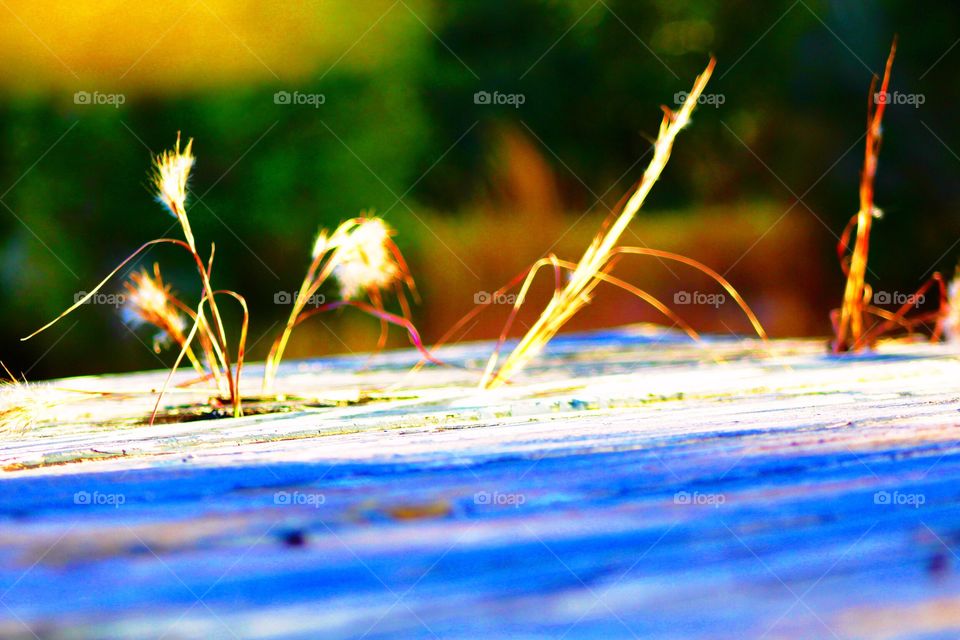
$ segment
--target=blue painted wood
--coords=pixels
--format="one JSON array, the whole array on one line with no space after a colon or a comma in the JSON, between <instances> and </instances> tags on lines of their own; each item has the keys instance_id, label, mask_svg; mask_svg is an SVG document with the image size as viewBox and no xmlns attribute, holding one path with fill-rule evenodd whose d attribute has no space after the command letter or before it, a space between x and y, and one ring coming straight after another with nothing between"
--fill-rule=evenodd
<instances>
[{"instance_id":1,"label":"blue painted wood","mask_svg":"<svg viewBox=\"0 0 960 640\"><path fill-rule=\"evenodd\" d=\"M666 342L626 330L558 339L539 370L500 397L462 391L444 400L401 408L369 406L158 428L170 447L152 455L7 471L0 497L0 626L3 637L392 638L558 637L771 638L960 637L960 581L956 551L960 542L960 412L956 356L940 348L917 347L878 356L836 360L811 343L783 344L784 355L770 357L727 340L695 348L666 335ZM413 356L391 353L377 372L359 373L365 359L320 361L291 369L323 380L330 372L398 376ZM696 386L680 397L626 407L614 406L624 389L667 384L669 374ZM9 442L3 459L25 462L40 451L83 450L85 437L59 440L60 435ZM512 415L471 418L493 399ZM357 426L357 432L319 437L324 427ZM107 438L151 437L144 429L128 429ZM483 350L480 344L457 352L465 362ZM741 392L712 393L710 384L739 387ZM196 445L205 428L215 441ZM787 384L806 373L813 382Z\"/></svg>"}]
</instances>

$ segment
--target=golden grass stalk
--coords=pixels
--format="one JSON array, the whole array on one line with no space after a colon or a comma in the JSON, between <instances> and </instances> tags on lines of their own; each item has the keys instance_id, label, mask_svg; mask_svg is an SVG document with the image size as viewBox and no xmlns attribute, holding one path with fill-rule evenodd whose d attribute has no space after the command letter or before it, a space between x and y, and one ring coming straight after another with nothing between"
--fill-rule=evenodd
<instances>
[{"instance_id":1,"label":"golden grass stalk","mask_svg":"<svg viewBox=\"0 0 960 640\"><path fill-rule=\"evenodd\" d=\"M191 330L184 340L180 353L170 370L158 396L148 424L153 425L162 399L174 374L185 356L189 352L192 341L203 326L203 307L208 299L205 295L201 300L195 313L191 314L194 320ZM229 290L218 290L213 292L213 295L226 295L235 299L241 306L243 317L240 336L238 341L237 364L235 380L237 381L236 388L238 403L240 395L239 383L245 356L245 348L249 325L249 310L245 298L236 292ZM237 414L235 403L234 418L243 414Z\"/></svg>"},{"instance_id":2,"label":"golden grass stalk","mask_svg":"<svg viewBox=\"0 0 960 640\"><path fill-rule=\"evenodd\" d=\"M613 249L611 259L597 275L595 285L603 281L626 291L649 304L663 314L695 341L699 341L700 336L689 324L659 299L645 291L625 281L615 277L609 273L615 265L618 258L624 254L631 254L655 257L678 262L692 267L716 281L730 294L743 312L760 338L766 340L768 336L753 311L732 285L720 274L698 261L676 253L648 248L618 246ZM529 287L538 270L549 264L572 272L576 270L578 264L558 259L552 254L539 260L514 281L494 293L493 298L502 295L517 285L520 278L524 279L508 319L501 334L485 371L490 371L491 363L495 364L510 328L520 308L525 301ZM470 320L478 314L484 307L478 306L465 316L434 345L434 349L443 344ZM559 271L556 278L559 283ZM558 284L556 291L561 290Z\"/></svg>"},{"instance_id":3,"label":"golden grass stalk","mask_svg":"<svg viewBox=\"0 0 960 640\"><path fill-rule=\"evenodd\" d=\"M562 260L551 254L534 263L523 275L523 282L518 292L513 306L486 367L484 375L488 375L499 358L499 354L521 307L525 302L530 287L539 270L547 266L554 266L555 292L561 291L561 269L574 273L578 265L572 262ZM596 279L611 284L628 292L648 303L669 318L694 340L699 340L699 334L687 323L661 301L647 292L607 273L606 266L603 271L596 273ZM483 307L476 307L473 311L453 327L454 332L467 320L480 311ZM513 287L509 286L495 293L494 297L501 295ZM447 333L441 340L440 345L451 334Z\"/></svg>"},{"instance_id":4,"label":"golden grass stalk","mask_svg":"<svg viewBox=\"0 0 960 640\"><path fill-rule=\"evenodd\" d=\"M274 387L277 371L294 328L304 320L318 312L346 306L352 306L378 317L382 323L378 349L385 346L388 324L398 324L405 327L415 345L422 349L419 336L412 324L405 288L416 296L415 285L406 262L392 238L396 233L383 219L372 216L354 218L341 223L331 235L325 230L320 232L314 244L311 263L301 284L284 328L273 344L265 362L263 392L270 393ZM319 289L331 277L339 284L341 301L316 304ZM402 316L386 313L383 301L383 291L393 290L402 309ZM371 304L361 303L355 299L365 295ZM305 310L312 301L315 309Z\"/></svg>"},{"instance_id":5,"label":"golden grass stalk","mask_svg":"<svg viewBox=\"0 0 960 640\"><path fill-rule=\"evenodd\" d=\"M205 350L209 347L208 358L212 374L218 382L225 381L234 417L242 416L242 402L239 390L239 377L242 363L238 361L236 373L231 365L225 329L216 302L216 293L211 284L211 277L214 248L213 244L206 264L198 252L186 211L187 185L195 159L192 154L192 139L181 152L179 131L174 149L163 152L155 158L152 180L157 192L156 197L179 222L185 239L162 238L146 242L126 258L85 296L44 326L23 339L27 340L52 326L67 315L86 303L111 279L130 262L148 248L160 244L171 244L182 247L189 252L195 263L201 279L203 297L194 318L195 330L191 332L191 338L185 338L185 347L189 348L190 340L198 327L207 336L201 340ZM213 323L207 321L203 313L203 300L208 300ZM238 348L238 357L242 357L243 347L242 342ZM218 292L238 297L234 292ZM245 312L243 334L246 327L247 317Z\"/></svg>"},{"instance_id":6,"label":"golden grass stalk","mask_svg":"<svg viewBox=\"0 0 960 640\"><path fill-rule=\"evenodd\" d=\"M487 301L478 304L462 317L433 344L431 349L435 351L452 340L462 329L495 301L522 283L527 284L535 273L547 265L553 265L556 271L558 266L571 272L576 269L576 263L561 260L550 254L522 271L504 286L491 293ZM660 300L643 290L601 271L597 277L604 281L627 291L652 305L672 320L694 340L699 340L699 334ZM493 353L498 354L520 307L524 303L529 284L518 295L513 307L495 348ZM429 361L437 361L425 356L410 370L414 373ZM556 286L557 291L561 288Z\"/></svg>"},{"instance_id":7,"label":"golden grass stalk","mask_svg":"<svg viewBox=\"0 0 960 640\"><path fill-rule=\"evenodd\" d=\"M157 190L157 199L169 209L179 222L189 249L196 256L205 297L208 299L212 317L213 343L217 345L215 351L219 357L228 386L235 417L242 415L242 406L240 397L238 376L234 375L229 358L229 351L225 329L216 301L210 277L214 251L212 247L208 264L205 268L196 246L186 209L187 186L190 172L195 162L192 152L193 139L189 140L184 150L180 152L180 132L178 132L175 146L172 151L164 151L155 160L154 184ZM199 305L197 321L200 327L208 326Z\"/></svg>"},{"instance_id":8,"label":"golden grass stalk","mask_svg":"<svg viewBox=\"0 0 960 640\"><path fill-rule=\"evenodd\" d=\"M875 93L877 78L873 78L871 82L867 113L867 130L864 161L859 190L860 205L856 218L856 238L849 266L844 265L847 276L842 305L833 348L835 353L855 350L864 345L864 314L872 292L865 282L872 220L880 214L874 203L874 184L882 136L881 125L886 106L891 69L896 51L896 39L894 39L887 60L879 94ZM878 101L877 96L884 97Z\"/></svg>"},{"instance_id":9,"label":"golden grass stalk","mask_svg":"<svg viewBox=\"0 0 960 640\"><path fill-rule=\"evenodd\" d=\"M691 115L715 67L715 59L711 59L703 73L698 76L684 104L676 111L663 107L664 114L654 146L654 155L639 184L611 225L605 224L589 246L563 288L557 290L540 316L497 370L498 350L490 357L480 385L485 388L493 388L503 384L535 357L572 316L590 301L592 291L602 279L600 275L614 254L617 243L625 230L642 206L647 196L668 162L676 135L689 123ZM535 271L530 271L522 291L526 290Z\"/></svg>"}]
</instances>

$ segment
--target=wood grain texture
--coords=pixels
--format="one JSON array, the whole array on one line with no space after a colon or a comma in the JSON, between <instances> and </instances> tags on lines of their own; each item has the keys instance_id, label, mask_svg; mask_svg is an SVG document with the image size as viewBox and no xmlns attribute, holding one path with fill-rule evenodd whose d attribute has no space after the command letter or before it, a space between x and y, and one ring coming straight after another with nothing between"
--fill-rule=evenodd
<instances>
[{"instance_id":1,"label":"wood grain texture","mask_svg":"<svg viewBox=\"0 0 960 640\"><path fill-rule=\"evenodd\" d=\"M206 420L146 427L134 424L152 408L153 396L141 393L163 382L160 373L58 382L52 420L4 442L0 456L0 636L32 638L602 637L709 638L960 638L960 509L960 357L946 345L891 345L874 354L839 358L828 355L823 341L777 341L762 349L756 342L714 339L701 344L647 326L560 337L515 384L494 392L478 392L476 371L435 367L407 376L414 353L391 352L368 363L366 356L291 363L281 368L280 389L325 400L312 409L232 420ZM448 362L476 369L491 345L471 343L441 353ZM202 394L177 393L169 404L202 399ZM128 393L106 397L75 392L99 390Z\"/></svg>"}]
</instances>

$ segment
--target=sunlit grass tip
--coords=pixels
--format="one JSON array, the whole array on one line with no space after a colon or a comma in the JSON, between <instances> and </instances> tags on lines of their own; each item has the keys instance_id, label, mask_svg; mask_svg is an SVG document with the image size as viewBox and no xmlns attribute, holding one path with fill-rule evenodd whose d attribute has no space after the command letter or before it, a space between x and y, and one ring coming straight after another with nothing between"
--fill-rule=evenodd
<instances>
[{"instance_id":1,"label":"sunlit grass tip","mask_svg":"<svg viewBox=\"0 0 960 640\"><path fill-rule=\"evenodd\" d=\"M151 177L153 185L156 190L156 199L167 208L172 215L178 219L185 215L186 209L187 187L191 170L195 162L195 158L192 154L193 139L189 140L183 150L180 149L180 134L178 131L175 145L172 150L165 150L155 157L153 173Z\"/></svg>"}]
</instances>

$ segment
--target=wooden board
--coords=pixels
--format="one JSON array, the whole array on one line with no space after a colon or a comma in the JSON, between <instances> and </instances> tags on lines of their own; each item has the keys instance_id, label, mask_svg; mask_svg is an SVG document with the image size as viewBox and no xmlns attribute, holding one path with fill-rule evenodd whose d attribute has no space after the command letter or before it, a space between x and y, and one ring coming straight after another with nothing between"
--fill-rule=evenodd
<instances>
[{"instance_id":1,"label":"wooden board","mask_svg":"<svg viewBox=\"0 0 960 640\"><path fill-rule=\"evenodd\" d=\"M476 371L433 367L408 376L415 354L392 351L368 363L366 356L285 364L280 385L291 394L327 399L329 406L249 418L137 426L134 419L148 414L163 373L60 381L44 396L58 399L50 421L3 441L0 504L0 636L30 638L386 638L390 637L929 638L960 638L960 483L960 358L948 345L890 345L874 355L829 357L822 341L777 341L768 345L715 338L697 346L674 334L644 327L560 337L519 381L497 392L478 392ZM444 360L476 370L491 346L471 343L442 351ZM176 393L170 403L202 399L202 394ZM111 390L109 398L63 391Z\"/></svg>"}]
</instances>

